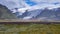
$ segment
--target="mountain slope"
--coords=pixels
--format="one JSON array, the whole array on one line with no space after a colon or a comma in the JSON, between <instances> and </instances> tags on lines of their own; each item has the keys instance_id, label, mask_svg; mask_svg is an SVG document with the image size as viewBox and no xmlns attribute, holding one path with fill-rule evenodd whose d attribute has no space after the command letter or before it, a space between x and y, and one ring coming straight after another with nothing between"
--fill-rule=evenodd
<instances>
[{"instance_id":1,"label":"mountain slope","mask_svg":"<svg viewBox=\"0 0 60 34\"><path fill-rule=\"evenodd\" d=\"M0 4L0 19L13 19L18 18L13 14L12 14L10 10L6 7Z\"/></svg>"},{"instance_id":2,"label":"mountain slope","mask_svg":"<svg viewBox=\"0 0 60 34\"><path fill-rule=\"evenodd\" d=\"M56 8L52 9L44 8L46 9L38 9L30 11L29 10L27 15L33 17L28 19L38 19L44 17L51 19L56 19L54 18L60 19L60 8Z\"/></svg>"}]
</instances>

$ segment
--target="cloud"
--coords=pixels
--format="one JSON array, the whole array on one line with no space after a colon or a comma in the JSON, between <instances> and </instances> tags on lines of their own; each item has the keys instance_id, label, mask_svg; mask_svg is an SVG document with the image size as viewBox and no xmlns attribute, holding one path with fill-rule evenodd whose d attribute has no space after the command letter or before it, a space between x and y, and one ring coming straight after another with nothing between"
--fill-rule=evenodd
<instances>
[{"instance_id":1,"label":"cloud","mask_svg":"<svg viewBox=\"0 0 60 34\"><path fill-rule=\"evenodd\" d=\"M0 0L0 4L4 5L10 9L19 8L28 6L30 5L28 5L22 0Z\"/></svg>"},{"instance_id":2,"label":"cloud","mask_svg":"<svg viewBox=\"0 0 60 34\"><path fill-rule=\"evenodd\" d=\"M19 8L19 9L24 8L28 8L28 9L32 10L32 8L35 9L37 8L37 9L41 8L50 7L48 8L59 7L60 5L60 0L0 0L0 4L4 5L10 9ZM29 7L33 7L30 9ZM33 6L31 6L31 5L32 5ZM24 10L25 10L26 9L24 9Z\"/></svg>"},{"instance_id":3,"label":"cloud","mask_svg":"<svg viewBox=\"0 0 60 34\"><path fill-rule=\"evenodd\" d=\"M60 0L29 0L31 1L38 2L36 3L45 2L51 3L56 2L60 2Z\"/></svg>"}]
</instances>

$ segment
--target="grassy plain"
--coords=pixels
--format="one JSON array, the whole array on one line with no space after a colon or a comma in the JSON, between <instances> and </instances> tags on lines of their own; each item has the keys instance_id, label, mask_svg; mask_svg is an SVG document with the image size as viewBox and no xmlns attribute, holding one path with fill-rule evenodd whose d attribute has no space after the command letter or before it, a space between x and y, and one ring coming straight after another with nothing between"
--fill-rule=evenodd
<instances>
[{"instance_id":1,"label":"grassy plain","mask_svg":"<svg viewBox=\"0 0 60 34\"><path fill-rule=\"evenodd\" d=\"M60 34L60 24L19 24L21 25L17 24L0 24L0 34Z\"/></svg>"}]
</instances>

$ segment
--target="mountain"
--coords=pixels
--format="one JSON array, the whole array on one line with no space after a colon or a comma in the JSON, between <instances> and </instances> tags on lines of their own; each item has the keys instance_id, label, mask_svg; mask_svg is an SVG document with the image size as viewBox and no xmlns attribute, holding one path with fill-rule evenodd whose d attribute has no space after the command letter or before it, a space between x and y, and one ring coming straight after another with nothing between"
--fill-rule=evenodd
<instances>
[{"instance_id":1,"label":"mountain","mask_svg":"<svg viewBox=\"0 0 60 34\"><path fill-rule=\"evenodd\" d=\"M0 4L0 19L16 19L17 18L16 15L12 14L12 13L7 7Z\"/></svg>"},{"instance_id":2,"label":"mountain","mask_svg":"<svg viewBox=\"0 0 60 34\"><path fill-rule=\"evenodd\" d=\"M53 17L51 16L55 15L55 11L47 9L46 7L43 11L42 9L42 12L38 15L36 16L39 17Z\"/></svg>"},{"instance_id":3,"label":"mountain","mask_svg":"<svg viewBox=\"0 0 60 34\"><path fill-rule=\"evenodd\" d=\"M45 19L43 18L48 19L60 19L60 8L56 8L52 9L44 8L46 9L38 9L30 11L29 10L27 14L25 11L24 16L25 17L30 16L33 17L29 19L41 19L39 18ZM26 13L27 15L28 16L25 15Z\"/></svg>"},{"instance_id":4,"label":"mountain","mask_svg":"<svg viewBox=\"0 0 60 34\"><path fill-rule=\"evenodd\" d=\"M45 9L41 11L42 12L35 17L35 18L39 18L37 19L44 17L46 17L48 19L60 19L60 8L55 8L50 10L47 8L45 8Z\"/></svg>"},{"instance_id":5,"label":"mountain","mask_svg":"<svg viewBox=\"0 0 60 34\"><path fill-rule=\"evenodd\" d=\"M60 7L59 8L58 7L56 11L56 15L59 19L60 17Z\"/></svg>"}]
</instances>

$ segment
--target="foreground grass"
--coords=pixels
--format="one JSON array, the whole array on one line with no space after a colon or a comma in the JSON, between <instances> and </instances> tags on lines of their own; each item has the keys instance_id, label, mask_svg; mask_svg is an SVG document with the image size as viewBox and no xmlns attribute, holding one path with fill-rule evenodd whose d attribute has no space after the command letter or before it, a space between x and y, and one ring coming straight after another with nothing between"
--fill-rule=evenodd
<instances>
[{"instance_id":1,"label":"foreground grass","mask_svg":"<svg viewBox=\"0 0 60 34\"><path fill-rule=\"evenodd\" d=\"M50 25L44 24L19 24L21 25L13 24L7 24L3 25L5 24L0 24L0 34L60 34L60 24L48 24Z\"/></svg>"}]
</instances>

